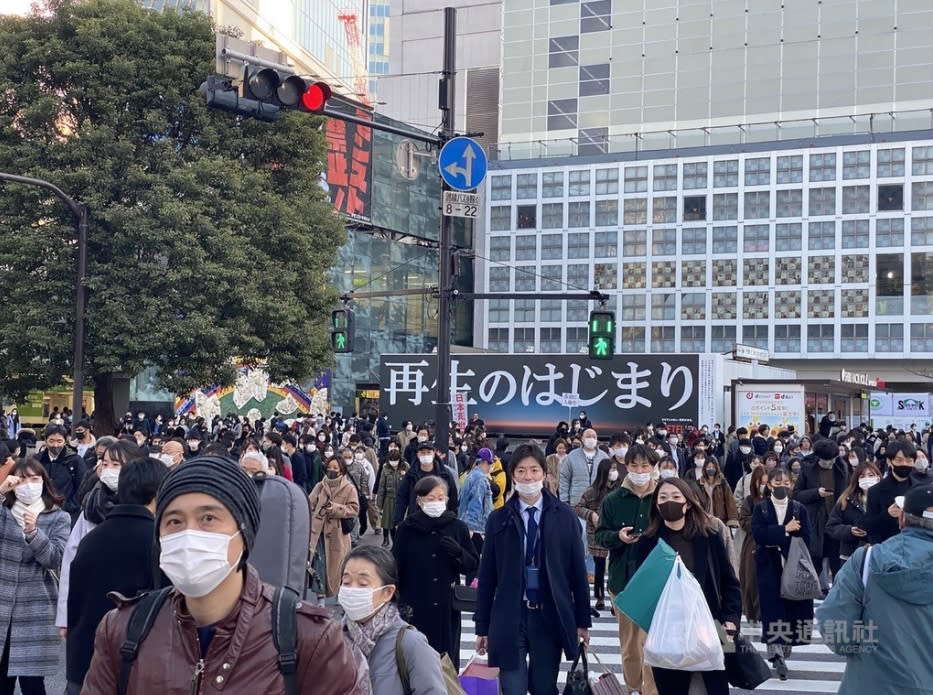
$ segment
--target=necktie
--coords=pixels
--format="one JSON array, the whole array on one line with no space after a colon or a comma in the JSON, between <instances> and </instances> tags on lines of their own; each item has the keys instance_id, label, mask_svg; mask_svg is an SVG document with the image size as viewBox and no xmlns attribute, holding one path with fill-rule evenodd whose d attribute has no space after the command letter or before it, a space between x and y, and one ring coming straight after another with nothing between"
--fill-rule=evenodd
<instances>
[{"instance_id":1,"label":"necktie","mask_svg":"<svg viewBox=\"0 0 933 695\"><path fill-rule=\"evenodd\" d=\"M535 550L537 543L537 537L538 525L535 518L537 510L537 507L528 507L527 511L528 517L525 552L525 563L526 567L534 565Z\"/></svg>"}]
</instances>

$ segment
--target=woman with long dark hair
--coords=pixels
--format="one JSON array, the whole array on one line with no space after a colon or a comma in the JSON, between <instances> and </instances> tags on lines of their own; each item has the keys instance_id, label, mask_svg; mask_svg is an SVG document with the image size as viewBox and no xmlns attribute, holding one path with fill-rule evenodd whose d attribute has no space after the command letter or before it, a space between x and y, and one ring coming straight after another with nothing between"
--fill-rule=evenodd
<instances>
[{"instance_id":1,"label":"woman with long dark hair","mask_svg":"<svg viewBox=\"0 0 933 695\"><path fill-rule=\"evenodd\" d=\"M880 470L872 462L862 462L856 466L845 490L836 503L827 521L826 532L839 543L839 554L840 564L848 559L857 548L867 543L867 532L861 526L866 512L868 491L881 480Z\"/></svg>"},{"instance_id":2,"label":"woman with long dark hair","mask_svg":"<svg viewBox=\"0 0 933 695\"><path fill-rule=\"evenodd\" d=\"M603 501L607 495L621 484L619 468L613 457L602 460L598 465L593 483L586 489L574 508L578 516L585 521L588 550L593 557L595 566L593 588L596 601L595 610L605 610L605 581L607 550L596 542L595 533L599 523L599 511Z\"/></svg>"},{"instance_id":3,"label":"woman with long dark hair","mask_svg":"<svg viewBox=\"0 0 933 695\"><path fill-rule=\"evenodd\" d=\"M767 498L767 469L763 466L758 466L753 470L748 486L749 493L743 501L739 513L739 522L743 535L741 546L739 562L739 578L742 591L742 599L743 613L750 622L760 622L761 614L755 565L755 552L757 547L752 531L752 517L755 506Z\"/></svg>"},{"instance_id":4,"label":"woman with long dark hair","mask_svg":"<svg viewBox=\"0 0 933 695\"><path fill-rule=\"evenodd\" d=\"M661 538L677 552L684 564L694 575L702 588L713 618L722 623L728 633L737 631L741 616L741 590L723 540L714 529L712 519L704 510L694 488L680 478L668 478L659 482L655 491L648 527L635 545L635 556L638 566L642 564ZM702 678L708 695L729 695L729 686L725 670L698 673L651 667L659 695L682 695L690 691L691 678Z\"/></svg>"}]
</instances>

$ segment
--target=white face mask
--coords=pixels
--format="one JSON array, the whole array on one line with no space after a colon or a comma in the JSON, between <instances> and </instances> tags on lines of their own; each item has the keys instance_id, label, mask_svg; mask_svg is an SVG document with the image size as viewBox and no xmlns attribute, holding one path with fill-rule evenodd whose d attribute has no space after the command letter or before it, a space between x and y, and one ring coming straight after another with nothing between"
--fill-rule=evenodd
<instances>
[{"instance_id":1,"label":"white face mask","mask_svg":"<svg viewBox=\"0 0 933 695\"><path fill-rule=\"evenodd\" d=\"M615 455L617 458L624 459L628 451L628 447L620 447L615 449Z\"/></svg>"},{"instance_id":2,"label":"white face mask","mask_svg":"<svg viewBox=\"0 0 933 695\"><path fill-rule=\"evenodd\" d=\"M698 457L694 458L694 465L698 467L700 467L704 465L706 460L705 457Z\"/></svg>"},{"instance_id":3,"label":"white face mask","mask_svg":"<svg viewBox=\"0 0 933 695\"><path fill-rule=\"evenodd\" d=\"M432 464L434 461L434 457L432 456L418 456L419 460L421 464L426 465Z\"/></svg>"},{"instance_id":4,"label":"white face mask","mask_svg":"<svg viewBox=\"0 0 933 695\"><path fill-rule=\"evenodd\" d=\"M325 450L325 456L328 460L329 459L334 456L334 451L331 449L327 449L329 450Z\"/></svg>"},{"instance_id":5,"label":"white face mask","mask_svg":"<svg viewBox=\"0 0 933 695\"><path fill-rule=\"evenodd\" d=\"M617 470L610 470L608 474L608 480L614 482L618 480L619 474Z\"/></svg>"},{"instance_id":6,"label":"white face mask","mask_svg":"<svg viewBox=\"0 0 933 695\"><path fill-rule=\"evenodd\" d=\"M438 518L446 511L447 507L446 501L428 501L423 503L422 508L426 515L433 518Z\"/></svg>"},{"instance_id":7,"label":"white face mask","mask_svg":"<svg viewBox=\"0 0 933 695\"><path fill-rule=\"evenodd\" d=\"M583 439L583 444L584 448L588 450L594 450L598 443L596 438L590 437Z\"/></svg>"},{"instance_id":8,"label":"white face mask","mask_svg":"<svg viewBox=\"0 0 933 695\"><path fill-rule=\"evenodd\" d=\"M677 476L676 471L672 469L661 469L658 476L662 479L672 478Z\"/></svg>"},{"instance_id":9,"label":"white face mask","mask_svg":"<svg viewBox=\"0 0 933 695\"><path fill-rule=\"evenodd\" d=\"M751 453L751 447L743 446L744 447L739 447L740 452L743 454L747 454Z\"/></svg>"},{"instance_id":10,"label":"white face mask","mask_svg":"<svg viewBox=\"0 0 933 695\"><path fill-rule=\"evenodd\" d=\"M773 448L774 452L779 454L783 452L783 446L774 446Z\"/></svg>"},{"instance_id":11,"label":"white face mask","mask_svg":"<svg viewBox=\"0 0 933 695\"><path fill-rule=\"evenodd\" d=\"M419 443L427 441L427 436L423 436L419 435L418 437L417 435L417 442L419 442Z\"/></svg>"},{"instance_id":12,"label":"white face mask","mask_svg":"<svg viewBox=\"0 0 933 695\"><path fill-rule=\"evenodd\" d=\"M855 467L859 464L859 460L857 456L854 456L849 458L849 462L851 466Z\"/></svg>"},{"instance_id":13,"label":"white face mask","mask_svg":"<svg viewBox=\"0 0 933 695\"><path fill-rule=\"evenodd\" d=\"M914 464L914 468L919 472L925 472L929 466L929 462L925 459L917 458Z\"/></svg>"},{"instance_id":14,"label":"white face mask","mask_svg":"<svg viewBox=\"0 0 933 695\"><path fill-rule=\"evenodd\" d=\"M346 614L347 618L356 622L360 622L371 616L381 608L383 604L373 607L374 594L387 587L372 588L341 586L338 592L338 602Z\"/></svg>"},{"instance_id":15,"label":"white face mask","mask_svg":"<svg viewBox=\"0 0 933 695\"><path fill-rule=\"evenodd\" d=\"M639 473L629 472L627 475L630 480L635 487L644 487L650 482L651 478L651 473Z\"/></svg>"},{"instance_id":16,"label":"white face mask","mask_svg":"<svg viewBox=\"0 0 933 695\"><path fill-rule=\"evenodd\" d=\"M540 494L543 487L543 481L535 481L537 482L521 483L516 482L513 486L515 490L520 496L528 498L533 498Z\"/></svg>"},{"instance_id":17,"label":"white face mask","mask_svg":"<svg viewBox=\"0 0 933 695\"><path fill-rule=\"evenodd\" d=\"M680 440L676 437L670 437L668 441L671 446L677 446Z\"/></svg>"},{"instance_id":18,"label":"white face mask","mask_svg":"<svg viewBox=\"0 0 933 695\"><path fill-rule=\"evenodd\" d=\"M160 454L157 458L167 467L172 467L174 464L174 457L169 454Z\"/></svg>"},{"instance_id":19,"label":"white face mask","mask_svg":"<svg viewBox=\"0 0 933 695\"><path fill-rule=\"evenodd\" d=\"M198 450L200 444L200 440L190 440L189 439L188 444L190 450L194 451Z\"/></svg>"},{"instance_id":20,"label":"white face mask","mask_svg":"<svg viewBox=\"0 0 933 695\"><path fill-rule=\"evenodd\" d=\"M362 454L355 454L354 456L354 460L358 462L362 462L364 460L365 456Z\"/></svg>"},{"instance_id":21,"label":"white face mask","mask_svg":"<svg viewBox=\"0 0 933 695\"><path fill-rule=\"evenodd\" d=\"M208 595L226 579L239 563L239 559L231 565L228 560L228 552L229 544L239 531L231 535L188 529L177 533L161 536L160 568L179 591L186 596L197 598Z\"/></svg>"},{"instance_id":22,"label":"white face mask","mask_svg":"<svg viewBox=\"0 0 933 695\"><path fill-rule=\"evenodd\" d=\"M34 504L41 498L43 490L43 483L34 482L32 483L25 483L14 488L14 493L17 500L22 503L28 506Z\"/></svg>"},{"instance_id":23,"label":"white face mask","mask_svg":"<svg viewBox=\"0 0 933 695\"><path fill-rule=\"evenodd\" d=\"M102 471L99 477L101 482L113 492L117 491L120 473L120 469L107 468Z\"/></svg>"},{"instance_id":24,"label":"white face mask","mask_svg":"<svg viewBox=\"0 0 933 695\"><path fill-rule=\"evenodd\" d=\"M879 482L879 478L874 476L870 477L864 477L859 479L858 483L859 487L863 490L867 490L875 485Z\"/></svg>"}]
</instances>

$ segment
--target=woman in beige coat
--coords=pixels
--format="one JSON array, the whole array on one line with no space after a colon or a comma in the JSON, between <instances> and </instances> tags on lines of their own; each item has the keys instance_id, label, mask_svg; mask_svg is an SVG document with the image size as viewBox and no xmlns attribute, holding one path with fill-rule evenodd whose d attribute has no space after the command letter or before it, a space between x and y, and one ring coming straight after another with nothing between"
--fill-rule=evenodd
<instances>
[{"instance_id":1,"label":"woman in beige coat","mask_svg":"<svg viewBox=\"0 0 933 695\"><path fill-rule=\"evenodd\" d=\"M311 549L314 556L313 565L321 577L326 576L326 596L335 596L341 584L341 569L345 558L351 549L350 534L343 531L341 519L355 519L359 514L359 501L356 487L348 480L346 466L341 458L335 456L325 463L325 478L315 486L310 495L312 509L311 540Z\"/></svg>"}]
</instances>

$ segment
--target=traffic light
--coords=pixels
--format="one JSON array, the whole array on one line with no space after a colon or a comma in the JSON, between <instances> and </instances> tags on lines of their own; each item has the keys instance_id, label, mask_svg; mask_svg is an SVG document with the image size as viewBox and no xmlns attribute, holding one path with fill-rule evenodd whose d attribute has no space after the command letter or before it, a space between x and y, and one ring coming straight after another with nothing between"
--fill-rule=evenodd
<instances>
[{"instance_id":1,"label":"traffic light","mask_svg":"<svg viewBox=\"0 0 933 695\"><path fill-rule=\"evenodd\" d=\"M615 335L615 313L610 311L592 311L589 318L589 338L588 343L590 359L597 359L606 360L614 358Z\"/></svg>"},{"instance_id":2,"label":"traffic light","mask_svg":"<svg viewBox=\"0 0 933 695\"><path fill-rule=\"evenodd\" d=\"M243 82L243 96L249 99L268 104L284 109L292 109L315 113L322 113L332 93L330 86L323 82L306 79L294 74L267 68L245 66Z\"/></svg>"},{"instance_id":3,"label":"traffic light","mask_svg":"<svg viewBox=\"0 0 933 695\"><path fill-rule=\"evenodd\" d=\"M280 110L278 106L240 95L230 80L222 77L210 76L199 86L199 92L204 95L208 106L230 112L242 116L251 117L268 122L273 122L279 118Z\"/></svg>"},{"instance_id":4,"label":"traffic light","mask_svg":"<svg viewBox=\"0 0 933 695\"><path fill-rule=\"evenodd\" d=\"M349 353L353 351L354 318L353 311L349 309L332 310L331 317L331 341L334 353Z\"/></svg>"}]
</instances>

